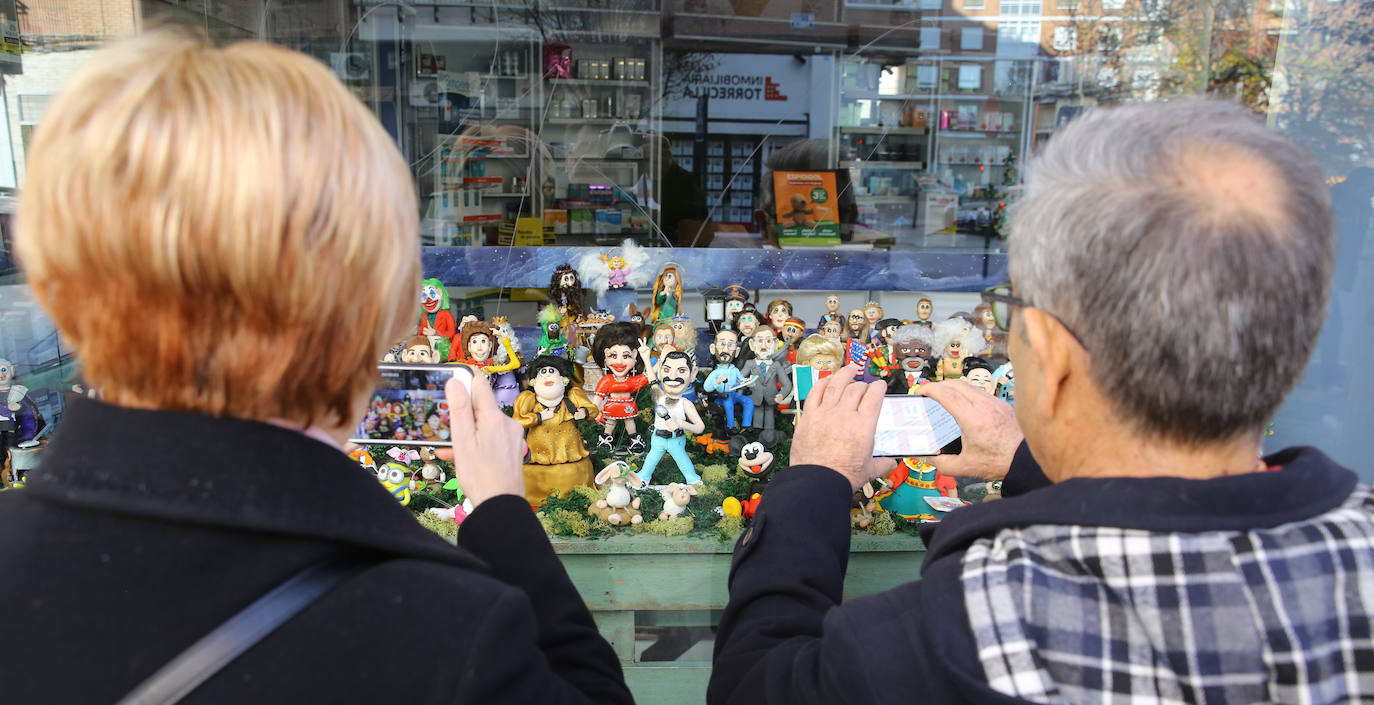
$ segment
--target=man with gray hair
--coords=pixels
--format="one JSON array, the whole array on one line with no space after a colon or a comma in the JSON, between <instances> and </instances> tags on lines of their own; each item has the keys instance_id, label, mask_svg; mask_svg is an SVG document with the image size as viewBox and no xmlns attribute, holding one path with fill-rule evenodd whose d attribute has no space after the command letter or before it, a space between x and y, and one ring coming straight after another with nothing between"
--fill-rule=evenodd
<instances>
[{"instance_id":1,"label":"man with gray hair","mask_svg":"<svg viewBox=\"0 0 1374 705\"><path fill-rule=\"evenodd\" d=\"M718 630L709 702L868 703L910 698L928 702L1346 703L1374 700L1374 492L1315 448L1292 448L1261 458L1263 427L1296 383L1313 349L1329 296L1333 261L1331 208L1320 171L1309 156L1231 104L1186 100L1092 111L1056 134L1032 168L1025 195L1011 216L1010 286L985 294L1006 336L1018 383L1016 409L960 380L918 387L954 414L963 432L963 452L931 459L943 474L1002 481L1002 501L956 509L930 533L920 581L842 604L850 494L892 465L869 458L883 387L853 385L854 368L845 368L812 389L791 448L793 468L779 474L735 551L728 604Z\"/></svg>"}]
</instances>

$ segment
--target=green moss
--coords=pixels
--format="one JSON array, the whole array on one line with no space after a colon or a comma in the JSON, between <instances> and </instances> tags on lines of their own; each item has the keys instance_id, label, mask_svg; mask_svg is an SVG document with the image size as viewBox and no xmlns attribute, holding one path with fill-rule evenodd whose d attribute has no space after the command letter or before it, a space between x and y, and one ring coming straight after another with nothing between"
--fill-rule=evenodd
<instances>
[{"instance_id":1,"label":"green moss","mask_svg":"<svg viewBox=\"0 0 1374 705\"><path fill-rule=\"evenodd\" d=\"M889 512L879 510L874 513L872 521L866 530L870 534L882 536L893 534L896 530L896 524L892 516Z\"/></svg>"},{"instance_id":2,"label":"green moss","mask_svg":"<svg viewBox=\"0 0 1374 705\"><path fill-rule=\"evenodd\" d=\"M584 509L582 513L578 513L565 509L554 509L548 513L552 526L554 535L565 536L588 537L592 534L594 517L586 514Z\"/></svg>"},{"instance_id":3,"label":"green moss","mask_svg":"<svg viewBox=\"0 0 1374 705\"><path fill-rule=\"evenodd\" d=\"M446 519L442 519L426 514L422 513L416 515L417 521L427 529L443 537L456 537L459 530L458 524L453 521Z\"/></svg>"},{"instance_id":4,"label":"green moss","mask_svg":"<svg viewBox=\"0 0 1374 705\"><path fill-rule=\"evenodd\" d=\"M663 508L664 502L661 494L657 491L643 491L635 494L641 501L640 509L644 517L646 522L657 519Z\"/></svg>"},{"instance_id":5,"label":"green moss","mask_svg":"<svg viewBox=\"0 0 1374 705\"><path fill-rule=\"evenodd\" d=\"M691 532L694 527L694 520L688 516L680 515L676 517L661 521L656 520L643 522L634 526L638 532L659 535L667 537L683 536Z\"/></svg>"},{"instance_id":6,"label":"green moss","mask_svg":"<svg viewBox=\"0 0 1374 705\"><path fill-rule=\"evenodd\" d=\"M710 484L717 484L729 477L731 470L730 466L723 464L713 464L704 466L700 468L700 474L704 482Z\"/></svg>"},{"instance_id":7,"label":"green moss","mask_svg":"<svg viewBox=\"0 0 1374 705\"><path fill-rule=\"evenodd\" d=\"M742 517L723 516L716 524L715 530L718 538L725 542L734 542L742 532L744 527L744 521Z\"/></svg>"}]
</instances>

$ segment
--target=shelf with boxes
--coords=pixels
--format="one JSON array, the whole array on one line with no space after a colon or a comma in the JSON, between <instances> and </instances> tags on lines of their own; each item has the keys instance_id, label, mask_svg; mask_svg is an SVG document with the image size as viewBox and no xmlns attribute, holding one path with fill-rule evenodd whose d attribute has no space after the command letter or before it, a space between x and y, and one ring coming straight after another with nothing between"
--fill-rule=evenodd
<instances>
[{"instance_id":1,"label":"shelf with boxes","mask_svg":"<svg viewBox=\"0 0 1374 705\"><path fill-rule=\"evenodd\" d=\"M437 245L503 243L550 244L558 238L609 237L650 234L655 227L659 148L650 135L657 133L657 108L651 99L661 51L656 39L621 38L617 41L581 40L512 42L456 41L428 47L439 56L422 57L443 92L459 90L461 111L450 119L426 123L424 108L414 111L422 148L433 154L432 167L419 173L422 184L431 173L434 187L426 192L425 242ZM492 136L493 144L472 144L455 135ZM432 148L422 144L430 124L437 124ZM451 72L440 69L449 67L468 70Z\"/></svg>"}]
</instances>

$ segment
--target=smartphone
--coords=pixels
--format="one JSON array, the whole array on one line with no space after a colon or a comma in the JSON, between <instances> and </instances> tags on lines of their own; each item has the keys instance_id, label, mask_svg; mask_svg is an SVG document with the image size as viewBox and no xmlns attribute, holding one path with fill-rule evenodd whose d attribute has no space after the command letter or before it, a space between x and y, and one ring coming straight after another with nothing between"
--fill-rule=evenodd
<instances>
[{"instance_id":1,"label":"smartphone","mask_svg":"<svg viewBox=\"0 0 1374 705\"><path fill-rule=\"evenodd\" d=\"M451 440L449 409L444 389L449 378L456 378L470 390L473 377L472 368L462 365L400 364L380 364L378 368L383 383L372 395L365 417L361 420L350 441L359 445L411 446L446 446Z\"/></svg>"},{"instance_id":2,"label":"smartphone","mask_svg":"<svg viewBox=\"0 0 1374 705\"><path fill-rule=\"evenodd\" d=\"M877 457L895 457L928 456L959 451L962 432L953 416L937 402L927 397L907 395L891 395L884 398L877 425L873 454Z\"/></svg>"}]
</instances>

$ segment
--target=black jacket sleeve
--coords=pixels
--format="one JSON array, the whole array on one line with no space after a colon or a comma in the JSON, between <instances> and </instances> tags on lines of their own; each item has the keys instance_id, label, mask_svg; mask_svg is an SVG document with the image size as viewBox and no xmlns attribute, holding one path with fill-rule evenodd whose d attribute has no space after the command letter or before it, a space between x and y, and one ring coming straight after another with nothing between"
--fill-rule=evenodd
<instances>
[{"instance_id":1,"label":"black jacket sleeve","mask_svg":"<svg viewBox=\"0 0 1374 705\"><path fill-rule=\"evenodd\" d=\"M852 494L847 480L830 469L811 466L788 469L771 482L754 520L736 546L729 582L729 600L718 629L707 703L720 704L880 702L865 674L865 659L872 656L861 647L848 604L840 608L850 538L849 507Z\"/></svg>"},{"instance_id":2,"label":"black jacket sleeve","mask_svg":"<svg viewBox=\"0 0 1374 705\"><path fill-rule=\"evenodd\" d=\"M1010 467L1003 480L1002 489L1002 497L1014 497L1052 484L1032 455L1027 443L1023 440L1016 452Z\"/></svg>"},{"instance_id":3,"label":"black jacket sleeve","mask_svg":"<svg viewBox=\"0 0 1374 705\"><path fill-rule=\"evenodd\" d=\"M483 502L461 525L457 544L488 563L495 578L522 591L527 600L523 606L505 600L496 607L481 628L489 636L488 647L495 652L507 652L518 661L521 650L517 634L522 623L528 622L524 607L532 608L535 640L551 671L593 702L632 703L617 656L599 632L589 612L525 499L514 495L503 495ZM536 674L526 672L505 684L519 683L511 692L541 693L544 689L528 690ZM519 698L502 695L502 702L521 702ZM524 702L547 702L548 698L532 698ZM472 702L488 702L479 698Z\"/></svg>"}]
</instances>

